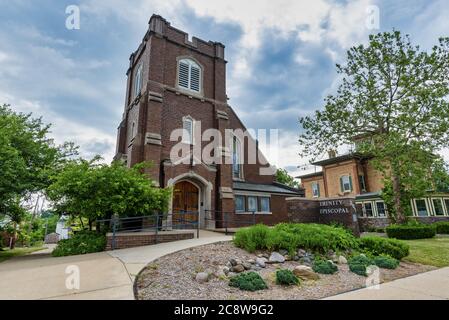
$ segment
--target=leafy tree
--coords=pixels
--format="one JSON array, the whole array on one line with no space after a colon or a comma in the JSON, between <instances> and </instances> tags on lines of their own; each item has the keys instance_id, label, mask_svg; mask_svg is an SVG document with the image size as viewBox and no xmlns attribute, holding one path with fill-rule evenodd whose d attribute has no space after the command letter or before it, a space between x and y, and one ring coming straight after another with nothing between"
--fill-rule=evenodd
<instances>
[{"instance_id":1,"label":"leafy tree","mask_svg":"<svg viewBox=\"0 0 449 320\"><path fill-rule=\"evenodd\" d=\"M423 51L417 46L412 45L409 36L402 36L399 31L370 35L368 46L362 45L351 48L347 54L347 61L345 65L337 65L337 70L341 77L341 83L336 94L327 96L324 110L316 112L314 116L301 118L300 122L303 128L299 141L304 147L303 155L310 155L314 158L328 150L354 143L356 137L363 138L358 141L358 151L374 157L373 162L376 168L382 172L387 186L391 185L392 202L397 221L402 223L406 220L402 198L403 190L423 192L430 180L428 175L436 158L432 155L449 144L449 106L447 98L449 91L449 38L442 38L429 52Z\"/></svg>"},{"instance_id":2,"label":"leafy tree","mask_svg":"<svg viewBox=\"0 0 449 320\"><path fill-rule=\"evenodd\" d=\"M114 162L110 165L98 163L99 157L91 161L81 160L69 163L65 167L54 179L54 183L48 188L48 197L54 202L58 212L65 213L87 219L91 228L92 222L100 218L109 218L115 214L122 216L143 216L150 215L156 212L166 212L171 190L158 188L142 171L147 164L140 164L129 169L119 162Z\"/></svg>"},{"instance_id":3,"label":"leafy tree","mask_svg":"<svg viewBox=\"0 0 449 320\"><path fill-rule=\"evenodd\" d=\"M2 105L0 111L0 212L12 214L17 210L17 203L24 197L41 190L47 187L50 183L50 178L53 172L59 168L73 155L77 154L76 147L71 143L66 143L61 146L56 146L53 141L48 137L50 126L43 123L41 118L32 118L31 114L27 114L17 113L12 110L9 105Z\"/></svg>"},{"instance_id":4,"label":"leafy tree","mask_svg":"<svg viewBox=\"0 0 449 320\"><path fill-rule=\"evenodd\" d=\"M288 172L284 169L277 169L276 174L276 181L283 184L291 187L298 188L299 186L299 182L294 180L294 178L288 174Z\"/></svg>"}]
</instances>

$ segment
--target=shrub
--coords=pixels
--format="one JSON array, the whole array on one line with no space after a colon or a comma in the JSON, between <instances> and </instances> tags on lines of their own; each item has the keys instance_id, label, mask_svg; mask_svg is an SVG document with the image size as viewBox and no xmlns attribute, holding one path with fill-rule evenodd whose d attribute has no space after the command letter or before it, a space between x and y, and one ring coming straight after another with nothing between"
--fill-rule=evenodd
<instances>
[{"instance_id":1,"label":"shrub","mask_svg":"<svg viewBox=\"0 0 449 320\"><path fill-rule=\"evenodd\" d=\"M262 225L257 225L250 227L241 229L237 231L234 237L234 244L238 247L243 248L249 252L253 252L258 249L266 249L266 243L270 230L268 226Z\"/></svg>"},{"instance_id":2,"label":"shrub","mask_svg":"<svg viewBox=\"0 0 449 320\"><path fill-rule=\"evenodd\" d=\"M57 246L51 254L56 257L85 254L90 253L99 252L104 250L106 245L106 237L103 235L95 232L89 231L82 231L77 233L69 239L59 241Z\"/></svg>"},{"instance_id":3,"label":"shrub","mask_svg":"<svg viewBox=\"0 0 449 320\"><path fill-rule=\"evenodd\" d=\"M399 261L395 259L388 256L381 255L374 258L373 261L375 265L381 268L390 269L396 269L399 265Z\"/></svg>"},{"instance_id":4,"label":"shrub","mask_svg":"<svg viewBox=\"0 0 449 320\"><path fill-rule=\"evenodd\" d=\"M267 289L268 287L265 282L258 273L254 272L246 272L248 273L243 273L231 278L229 284L229 286L238 288L242 290L249 291L255 291Z\"/></svg>"},{"instance_id":5,"label":"shrub","mask_svg":"<svg viewBox=\"0 0 449 320\"><path fill-rule=\"evenodd\" d=\"M337 272L338 271L338 267L333 263L331 261L325 260L327 261L321 260L316 260L313 265L313 268L312 268L316 273L325 274L333 274Z\"/></svg>"},{"instance_id":6,"label":"shrub","mask_svg":"<svg viewBox=\"0 0 449 320\"><path fill-rule=\"evenodd\" d=\"M409 246L401 241L394 239L389 239L378 237L366 237L359 239L360 247L363 250L375 256L382 255L387 255L399 260L409 255Z\"/></svg>"},{"instance_id":7,"label":"shrub","mask_svg":"<svg viewBox=\"0 0 449 320\"><path fill-rule=\"evenodd\" d=\"M434 224L436 228L436 233L439 234L449 234L449 222L439 222Z\"/></svg>"},{"instance_id":8,"label":"shrub","mask_svg":"<svg viewBox=\"0 0 449 320\"><path fill-rule=\"evenodd\" d=\"M432 225L416 224L406 224L402 225L392 225L386 228L387 234L389 238L393 238L406 240L421 239L426 239L435 237L436 233L436 227Z\"/></svg>"},{"instance_id":9,"label":"shrub","mask_svg":"<svg viewBox=\"0 0 449 320\"><path fill-rule=\"evenodd\" d=\"M369 266L374 264L373 260L364 255L359 255L349 259L348 262L349 268L352 272L362 276L367 276L367 272L366 271Z\"/></svg>"},{"instance_id":10,"label":"shrub","mask_svg":"<svg viewBox=\"0 0 449 320\"><path fill-rule=\"evenodd\" d=\"M293 224L283 223L277 225L271 229L263 225L259 225L247 228L240 229L234 236L234 244L238 247L243 248L251 252L258 249L277 250L283 249L287 250L292 254L299 248L317 252L325 253L330 250L339 251L356 248L358 245L357 239L348 231L339 227L315 224Z\"/></svg>"},{"instance_id":11,"label":"shrub","mask_svg":"<svg viewBox=\"0 0 449 320\"><path fill-rule=\"evenodd\" d=\"M287 286L291 285L295 285L299 284L299 279L295 276L291 270L285 269L281 269L283 270L278 270L276 273L276 283L280 285L287 285Z\"/></svg>"}]
</instances>

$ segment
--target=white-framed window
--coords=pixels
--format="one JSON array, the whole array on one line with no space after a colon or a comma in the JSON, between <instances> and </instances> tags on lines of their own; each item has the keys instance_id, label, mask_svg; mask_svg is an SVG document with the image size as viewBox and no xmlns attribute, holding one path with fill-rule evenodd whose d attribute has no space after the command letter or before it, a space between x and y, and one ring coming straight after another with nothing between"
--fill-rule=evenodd
<instances>
[{"instance_id":1,"label":"white-framed window","mask_svg":"<svg viewBox=\"0 0 449 320\"><path fill-rule=\"evenodd\" d=\"M377 201L376 204L376 208L378 217L385 217L387 216L387 212L385 204L383 201Z\"/></svg>"},{"instance_id":2,"label":"white-framed window","mask_svg":"<svg viewBox=\"0 0 449 320\"><path fill-rule=\"evenodd\" d=\"M235 136L233 136L232 158L233 164L232 163L233 178L240 179L242 178L242 162L243 164L242 157L242 152L241 143L239 139Z\"/></svg>"},{"instance_id":3,"label":"white-framed window","mask_svg":"<svg viewBox=\"0 0 449 320\"><path fill-rule=\"evenodd\" d=\"M260 197L260 211L263 212L269 212L271 211L270 202L270 198L268 197Z\"/></svg>"},{"instance_id":4,"label":"white-framed window","mask_svg":"<svg viewBox=\"0 0 449 320\"><path fill-rule=\"evenodd\" d=\"M140 94L142 86L142 73L143 67L141 62L138 67L135 75L134 82L134 97L136 97Z\"/></svg>"},{"instance_id":5,"label":"white-framed window","mask_svg":"<svg viewBox=\"0 0 449 320\"><path fill-rule=\"evenodd\" d=\"M189 90L197 93L201 93L202 79L202 72L201 68L197 63L190 59L180 59L178 65L178 86L183 89Z\"/></svg>"},{"instance_id":6,"label":"white-framed window","mask_svg":"<svg viewBox=\"0 0 449 320\"><path fill-rule=\"evenodd\" d=\"M345 175L340 177L340 182L341 190L343 193L350 192L353 190L352 187L352 179L350 175Z\"/></svg>"},{"instance_id":7,"label":"white-framed window","mask_svg":"<svg viewBox=\"0 0 449 320\"><path fill-rule=\"evenodd\" d=\"M449 217L449 198L445 198L444 200L443 198L443 201L445 205L446 211L446 215L448 215Z\"/></svg>"},{"instance_id":8,"label":"white-framed window","mask_svg":"<svg viewBox=\"0 0 449 320\"><path fill-rule=\"evenodd\" d=\"M257 212L258 210L258 198L255 196L248 196L247 199L248 204L247 207L249 212Z\"/></svg>"},{"instance_id":9,"label":"white-framed window","mask_svg":"<svg viewBox=\"0 0 449 320\"><path fill-rule=\"evenodd\" d=\"M187 144L192 145L194 144L194 120L189 116L183 118L183 133L182 142Z\"/></svg>"},{"instance_id":10,"label":"white-framed window","mask_svg":"<svg viewBox=\"0 0 449 320\"><path fill-rule=\"evenodd\" d=\"M425 217L429 216L429 212L430 213L427 205L427 201L424 199L415 199L416 215L421 217Z\"/></svg>"},{"instance_id":11,"label":"white-framed window","mask_svg":"<svg viewBox=\"0 0 449 320\"><path fill-rule=\"evenodd\" d=\"M314 198L319 198L320 196L320 189L319 182L313 182L312 185L312 194Z\"/></svg>"},{"instance_id":12,"label":"white-framed window","mask_svg":"<svg viewBox=\"0 0 449 320\"><path fill-rule=\"evenodd\" d=\"M236 195L235 198L235 211L238 213L245 212L245 196L240 195Z\"/></svg>"},{"instance_id":13,"label":"white-framed window","mask_svg":"<svg viewBox=\"0 0 449 320\"><path fill-rule=\"evenodd\" d=\"M364 202L363 205L363 211L366 217L374 217L374 214L372 202Z\"/></svg>"},{"instance_id":14,"label":"white-framed window","mask_svg":"<svg viewBox=\"0 0 449 320\"><path fill-rule=\"evenodd\" d=\"M432 198L432 202L434 210L435 216L444 216L445 214L444 206L443 203L443 199L439 198Z\"/></svg>"},{"instance_id":15,"label":"white-framed window","mask_svg":"<svg viewBox=\"0 0 449 320\"><path fill-rule=\"evenodd\" d=\"M360 188L362 192L366 192L367 191L366 187L366 183L365 176L363 175L359 175L359 180Z\"/></svg>"}]
</instances>

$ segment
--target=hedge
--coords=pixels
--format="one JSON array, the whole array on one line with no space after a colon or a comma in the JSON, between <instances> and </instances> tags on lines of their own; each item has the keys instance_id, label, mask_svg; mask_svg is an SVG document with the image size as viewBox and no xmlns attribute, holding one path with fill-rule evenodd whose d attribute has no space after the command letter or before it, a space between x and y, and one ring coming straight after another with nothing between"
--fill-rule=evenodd
<instances>
[{"instance_id":1,"label":"hedge","mask_svg":"<svg viewBox=\"0 0 449 320\"><path fill-rule=\"evenodd\" d=\"M403 225L391 225L388 227L386 229L388 237L391 238L406 240L421 239L426 239L435 237L436 233L436 228L434 225L414 224L407 224Z\"/></svg>"},{"instance_id":2,"label":"hedge","mask_svg":"<svg viewBox=\"0 0 449 320\"><path fill-rule=\"evenodd\" d=\"M439 222L434 224L436 228L436 233L439 234L449 234L449 222Z\"/></svg>"},{"instance_id":3,"label":"hedge","mask_svg":"<svg viewBox=\"0 0 449 320\"><path fill-rule=\"evenodd\" d=\"M375 256L384 255L390 256L398 260L400 260L405 257L409 255L409 246L405 243L395 239L390 239L378 237L365 237L360 239L359 238L360 249L361 249L370 254Z\"/></svg>"},{"instance_id":4,"label":"hedge","mask_svg":"<svg viewBox=\"0 0 449 320\"><path fill-rule=\"evenodd\" d=\"M99 252L104 251L106 244L106 239L105 235L101 234L91 231L82 231L77 233L69 239L61 240L58 243L57 247L53 250L52 255L55 257L67 256L76 255Z\"/></svg>"}]
</instances>

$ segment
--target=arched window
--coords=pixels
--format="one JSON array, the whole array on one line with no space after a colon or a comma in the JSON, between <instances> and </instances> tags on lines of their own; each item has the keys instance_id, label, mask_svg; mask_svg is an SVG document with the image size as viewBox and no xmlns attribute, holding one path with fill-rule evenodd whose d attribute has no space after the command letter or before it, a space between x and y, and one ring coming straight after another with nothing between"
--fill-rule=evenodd
<instances>
[{"instance_id":1,"label":"arched window","mask_svg":"<svg viewBox=\"0 0 449 320\"><path fill-rule=\"evenodd\" d=\"M134 97L137 97L140 93L142 85L142 64L140 64L137 69L135 76L134 85Z\"/></svg>"},{"instance_id":2,"label":"arched window","mask_svg":"<svg viewBox=\"0 0 449 320\"><path fill-rule=\"evenodd\" d=\"M241 144L240 140L235 136L233 138L233 148L232 153L233 167L232 165L233 171L233 178L241 179L242 177L242 166L243 162Z\"/></svg>"},{"instance_id":3,"label":"arched window","mask_svg":"<svg viewBox=\"0 0 449 320\"><path fill-rule=\"evenodd\" d=\"M178 86L185 89L199 93L201 92L201 86L202 76L201 67L197 63L190 59L183 59L179 61L178 68Z\"/></svg>"},{"instance_id":4,"label":"arched window","mask_svg":"<svg viewBox=\"0 0 449 320\"><path fill-rule=\"evenodd\" d=\"M192 145L194 144L194 120L189 116L183 118L183 133L182 142Z\"/></svg>"}]
</instances>

